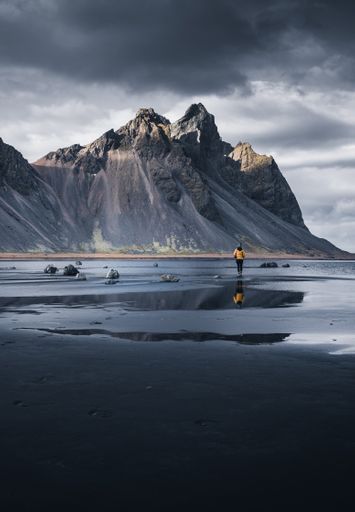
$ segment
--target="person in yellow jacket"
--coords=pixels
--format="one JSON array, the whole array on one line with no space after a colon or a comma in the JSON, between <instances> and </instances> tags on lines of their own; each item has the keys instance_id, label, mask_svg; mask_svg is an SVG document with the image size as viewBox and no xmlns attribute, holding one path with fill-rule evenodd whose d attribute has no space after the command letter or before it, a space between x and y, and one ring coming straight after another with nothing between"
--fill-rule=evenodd
<instances>
[{"instance_id":1,"label":"person in yellow jacket","mask_svg":"<svg viewBox=\"0 0 355 512\"><path fill-rule=\"evenodd\" d=\"M241 245L239 245L235 250L233 254L236 261L238 272L239 275L241 275L243 270L243 264L245 257L245 251L243 250Z\"/></svg>"}]
</instances>

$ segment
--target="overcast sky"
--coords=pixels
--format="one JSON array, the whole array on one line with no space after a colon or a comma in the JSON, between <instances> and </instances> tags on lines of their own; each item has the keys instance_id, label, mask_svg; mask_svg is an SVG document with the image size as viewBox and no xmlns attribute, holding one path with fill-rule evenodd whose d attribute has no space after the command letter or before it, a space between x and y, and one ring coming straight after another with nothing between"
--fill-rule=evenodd
<instances>
[{"instance_id":1,"label":"overcast sky","mask_svg":"<svg viewBox=\"0 0 355 512\"><path fill-rule=\"evenodd\" d=\"M273 155L297 196L307 224L316 235L325 237L342 248L355 251L355 8L351 1L237 0L0 0L0 137L21 151L29 161L33 161L49 151L75 143L87 144L112 127L116 129L130 119L140 107L151 107L171 120L179 118L191 103L201 101L215 117L221 136L234 145L240 140L251 142L256 151Z\"/></svg>"}]
</instances>

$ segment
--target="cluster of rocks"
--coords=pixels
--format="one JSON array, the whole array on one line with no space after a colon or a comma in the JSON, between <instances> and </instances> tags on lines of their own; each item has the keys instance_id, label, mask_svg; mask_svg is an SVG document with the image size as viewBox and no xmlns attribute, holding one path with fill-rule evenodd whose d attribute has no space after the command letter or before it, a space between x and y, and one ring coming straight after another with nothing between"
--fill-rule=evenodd
<instances>
[{"instance_id":1,"label":"cluster of rocks","mask_svg":"<svg viewBox=\"0 0 355 512\"><path fill-rule=\"evenodd\" d=\"M273 262L265 262L260 265L260 268L278 268L278 264L277 263L272 261ZM290 264L286 263L281 265L283 266L281 267L286 268L290 268Z\"/></svg>"},{"instance_id":2,"label":"cluster of rocks","mask_svg":"<svg viewBox=\"0 0 355 512\"><path fill-rule=\"evenodd\" d=\"M78 280L82 281L87 280L86 275L78 270L73 264L69 264L64 267L63 272L64 276L74 277ZM118 270L112 267L106 274L105 284L110 285L116 284L119 281L120 275ZM164 274L160 276L160 282L178 282L179 278L172 274ZM44 273L53 275L58 272L58 268L54 264L49 264L44 268ZM152 266L156 267L159 265L155 262ZM77 265L82 265L82 262L76 262ZM221 276L215 276L215 278L219 278ZM108 268L106 265L104 268Z\"/></svg>"},{"instance_id":3,"label":"cluster of rocks","mask_svg":"<svg viewBox=\"0 0 355 512\"><path fill-rule=\"evenodd\" d=\"M164 274L160 276L160 280L163 282L178 282L179 280L180 279L176 276L171 274Z\"/></svg>"}]
</instances>

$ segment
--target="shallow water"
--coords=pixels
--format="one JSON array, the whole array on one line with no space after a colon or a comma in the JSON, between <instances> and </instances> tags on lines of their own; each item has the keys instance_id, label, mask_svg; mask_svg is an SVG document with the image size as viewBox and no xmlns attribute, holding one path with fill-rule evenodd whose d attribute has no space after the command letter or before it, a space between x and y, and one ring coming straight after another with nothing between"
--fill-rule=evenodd
<instances>
[{"instance_id":1,"label":"shallow water","mask_svg":"<svg viewBox=\"0 0 355 512\"><path fill-rule=\"evenodd\" d=\"M224 336L237 340L244 336L257 334L266 336L269 341L273 333L289 333L283 339L289 342L304 344L307 338L312 345L317 344L332 353L355 350L355 326L353 313L355 306L355 261L289 261L290 268L281 267L287 261L280 261L277 269L261 269L259 260L247 260L242 278L237 277L234 262L230 260L211 259L187 260L87 260L78 268L87 275L87 281L82 282L70 277L64 277L62 270L68 262L53 262L59 269L58 274L47 276L43 271L48 262L40 261L2 262L0 273L0 315L3 332L37 329L40 317L40 327L50 333L89 333L92 324L104 326L101 334L115 338L134 339L133 333L139 333L142 340L162 339L169 333L169 339L182 339L184 332L189 332L191 341L205 331L221 341ZM106 272L111 267L120 270L119 283L112 285L105 284ZM162 283L159 276L164 273L172 273L180 279L178 283ZM275 335L275 342L279 342L279 336Z\"/></svg>"},{"instance_id":2,"label":"shallow water","mask_svg":"<svg viewBox=\"0 0 355 512\"><path fill-rule=\"evenodd\" d=\"M0 267L0 449L1 499L4 510L49 511L170 511L263 510L346 510L352 497L355 466L355 262L290 262L290 268L260 269L258 261L247 261L242 280L237 278L234 263L228 260L177 260L141 261L94 261L82 261L88 281L43 274L47 261L1 262ZM118 268L122 276L116 285L105 285L106 266ZM160 283L160 274L173 273L181 279L176 283ZM67 262L52 262L63 268Z\"/></svg>"}]
</instances>

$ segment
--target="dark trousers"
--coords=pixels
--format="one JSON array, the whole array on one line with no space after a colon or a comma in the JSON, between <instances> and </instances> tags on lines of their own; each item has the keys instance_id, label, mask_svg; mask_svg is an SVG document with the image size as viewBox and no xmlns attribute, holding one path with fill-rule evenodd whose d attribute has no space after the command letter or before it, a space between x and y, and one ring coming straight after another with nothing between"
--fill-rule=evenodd
<instances>
[{"instance_id":1,"label":"dark trousers","mask_svg":"<svg viewBox=\"0 0 355 512\"><path fill-rule=\"evenodd\" d=\"M236 259L238 273L242 273L243 267L243 261L245 260L240 259Z\"/></svg>"}]
</instances>

